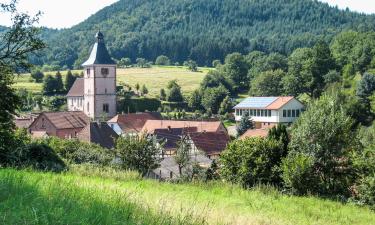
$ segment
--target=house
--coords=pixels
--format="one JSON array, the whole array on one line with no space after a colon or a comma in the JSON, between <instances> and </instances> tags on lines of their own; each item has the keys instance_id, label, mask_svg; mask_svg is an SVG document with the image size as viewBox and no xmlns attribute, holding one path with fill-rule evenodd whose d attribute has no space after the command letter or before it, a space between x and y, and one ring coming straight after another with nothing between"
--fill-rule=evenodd
<instances>
[{"instance_id":1,"label":"house","mask_svg":"<svg viewBox=\"0 0 375 225\"><path fill-rule=\"evenodd\" d=\"M261 129L251 129L247 130L244 134L240 136L240 139L243 140L247 138L254 137L260 137L264 138L268 136L269 128L263 128Z\"/></svg>"},{"instance_id":2,"label":"house","mask_svg":"<svg viewBox=\"0 0 375 225\"><path fill-rule=\"evenodd\" d=\"M148 120L158 120L162 119L162 117L160 113L156 112L146 112L142 113L119 114L112 118L107 122L108 124L118 135L125 134L139 133L142 129L145 124Z\"/></svg>"},{"instance_id":3,"label":"house","mask_svg":"<svg viewBox=\"0 0 375 225\"><path fill-rule=\"evenodd\" d=\"M82 111L90 118L96 120L104 117L109 118L115 116L117 111L116 107L116 62L112 60L104 43L104 35L99 31L96 35L96 42L92 49L89 58L82 65L84 68L84 78L77 78L67 95L68 111Z\"/></svg>"},{"instance_id":4,"label":"house","mask_svg":"<svg viewBox=\"0 0 375 225\"><path fill-rule=\"evenodd\" d=\"M148 120L144 125L141 131L142 132L146 132L150 134L153 134L156 129L182 128L189 128L194 127L198 130L195 132L224 132L226 133L227 131L223 124L219 121L188 121L166 120Z\"/></svg>"},{"instance_id":5,"label":"house","mask_svg":"<svg viewBox=\"0 0 375 225\"><path fill-rule=\"evenodd\" d=\"M234 107L235 111L235 119L237 122L241 120L242 116L247 112L255 124L256 129L271 127L281 123L289 124L295 121L299 117L301 113L304 109L304 105L299 101L293 97L289 96L285 97L249 97L244 100Z\"/></svg>"},{"instance_id":6,"label":"house","mask_svg":"<svg viewBox=\"0 0 375 225\"><path fill-rule=\"evenodd\" d=\"M19 129L28 129L31 124L39 114L29 114L29 115L21 117L16 117L14 118L14 122L15 126Z\"/></svg>"},{"instance_id":7,"label":"house","mask_svg":"<svg viewBox=\"0 0 375 225\"><path fill-rule=\"evenodd\" d=\"M89 124L90 120L83 112L77 111L71 112L44 112L40 113L38 117L33 121L29 127L29 131L32 135L36 137L51 136L55 136L61 138L75 138L80 131L88 124Z\"/></svg>"},{"instance_id":8,"label":"house","mask_svg":"<svg viewBox=\"0 0 375 225\"><path fill-rule=\"evenodd\" d=\"M85 126L77 135L77 139L84 142L93 143L97 144L105 148L111 149L115 147L115 141L118 137L117 133L105 122L101 122L99 123L95 122L91 122Z\"/></svg>"},{"instance_id":9,"label":"house","mask_svg":"<svg viewBox=\"0 0 375 225\"><path fill-rule=\"evenodd\" d=\"M192 152L202 152L210 159L215 159L219 157L220 155L225 149L230 140L230 139L227 133L221 132L192 132L187 134L190 141L192 150Z\"/></svg>"},{"instance_id":10,"label":"house","mask_svg":"<svg viewBox=\"0 0 375 225\"><path fill-rule=\"evenodd\" d=\"M163 128L154 130L153 134L158 141L162 143L163 143L163 154L162 152L163 157L166 156L175 155L176 151L178 147L178 142L180 141L191 132L196 132L198 128L194 127L182 128L172 128L170 127L165 129Z\"/></svg>"}]
</instances>

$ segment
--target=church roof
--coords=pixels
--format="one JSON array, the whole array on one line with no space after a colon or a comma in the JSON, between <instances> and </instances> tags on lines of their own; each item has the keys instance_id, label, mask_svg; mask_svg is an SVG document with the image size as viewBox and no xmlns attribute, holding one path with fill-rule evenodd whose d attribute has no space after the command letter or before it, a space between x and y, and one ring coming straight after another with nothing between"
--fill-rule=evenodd
<instances>
[{"instance_id":1,"label":"church roof","mask_svg":"<svg viewBox=\"0 0 375 225\"><path fill-rule=\"evenodd\" d=\"M96 38L97 40L93 47L91 51L91 53L87 61L82 64L82 66L87 66L97 64L105 64L112 65L116 64L116 62L112 60L105 45L104 40L104 36L100 31L96 34Z\"/></svg>"},{"instance_id":2,"label":"church roof","mask_svg":"<svg viewBox=\"0 0 375 225\"><path fill-rule=\"evenodd\" d=\"M67 95L67 97L83 97L84 95L84 79L82 78L77 78L70 89Z\"/></svg>"}]
</instances>

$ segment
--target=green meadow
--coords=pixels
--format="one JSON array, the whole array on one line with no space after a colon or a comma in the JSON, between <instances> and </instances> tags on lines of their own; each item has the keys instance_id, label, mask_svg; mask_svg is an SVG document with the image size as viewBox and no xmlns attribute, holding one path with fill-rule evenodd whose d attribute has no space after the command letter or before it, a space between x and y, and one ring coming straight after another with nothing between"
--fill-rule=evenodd
<instances>
[{"instance_id":1,"label":"green meadow","mask_svg":"<svg viewBox=\"0 0 375 225\"><path fill-rule=\"evenodd\" d=\"M167 83L171 80L178 80L178 82L182 88L183 94L190 94L194 89L198 88L201 81L210 69L211 68L202 68L200 67L198 72L190 72L187 68L182 66L178 67L172 66L154 66L150 68L139 68L135 67L123 69L117 69L117 85L126 84L132 86L134 91L137 83L142 86L143 84L147 87L150 96L155 96L159 94L161 88L166 88ZM21 74L16 76L16 78L13 87L17 89L24 88L34 93L40 93L42 90L42 83L36 83L32 81L30 74ZM45 76L49 74L54 76L57 72L44 72ZM64 81L67 71L61 71ZM81 73L81 70L73 70L72 73Z\"/></svg>"},{"instance_id":2,"label":"green meadow","mask_svg":"<svg viewBox=\"0 0 375 225\"><path fill-rule=\"evenodd\" d=\"M71 172L58 174L6 169L0 169L0 224L7 224L170 224L317 224L372 224L375 220L375 213L368 208L311 197L299 197L282 194L272 188L257 188L250 190L245 190L239 187L221 183L199 184L175 184L143 179L133 172L120 172L109 170L78 168Z\"/></svg>"}]
</instances>

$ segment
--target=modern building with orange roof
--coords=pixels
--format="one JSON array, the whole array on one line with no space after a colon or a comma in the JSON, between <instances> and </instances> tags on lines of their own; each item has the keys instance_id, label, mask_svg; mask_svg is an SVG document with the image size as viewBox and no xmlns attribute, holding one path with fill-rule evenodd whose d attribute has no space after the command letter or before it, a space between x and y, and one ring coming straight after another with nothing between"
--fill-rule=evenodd
<instances>
[{"instance_id":1,"label":"modern building with orange roof","mask_svg":"<svg viewBox=\"0 0 375 225\"><path fill-rule=\"evenodd\" d=\"M277 97L249 97L244 100L234 107L235 111L235 120L240 121L242 117L247 112L249 116L253 120L257 129L270 127L274 126L279 123L284 123L289 124L295 121L299 117L301 113L304 109L304 105L298 100L291 96L281 96Z\"/></svg>"}]
</instances>

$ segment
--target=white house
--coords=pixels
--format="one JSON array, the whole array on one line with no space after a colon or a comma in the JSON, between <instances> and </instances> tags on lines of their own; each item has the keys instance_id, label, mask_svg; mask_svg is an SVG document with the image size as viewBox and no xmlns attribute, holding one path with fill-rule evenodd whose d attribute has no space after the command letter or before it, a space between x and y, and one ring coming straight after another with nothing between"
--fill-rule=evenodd
<instances>
[{"instance_id":1,"label":"white house","mask_svg":"<svg viewBox=\"0 0 375 225\"><path fill-rule=\"evenodd\" d=\"M255 124L255 128L259 129L268 127L273 126L279 123L286 123L288 124L293 122L299 117L301 113L304 109L304 105L299 101L293 97L288 96L286 97L249 97L244 100L234 107L235 111L235 120L240 121L243 115L246 113L251 117Z\"/></svg>"},{"instance_id":2,"label":"white house","mask_svg":"<svg viewBox=\"0 0 375 225\"><path fill-rule=\"evenodd\" d=\"M116 63L111 58L105 46L103 34L99 31L96 35L97 40L92 49L89 59L81 65L84 67L84 78L77 78L67 95L68 109L70 111L82 111L89 117L93 119L98 119L103 117L112 117L116 115Z\"/></svg>"}]
</instances>

